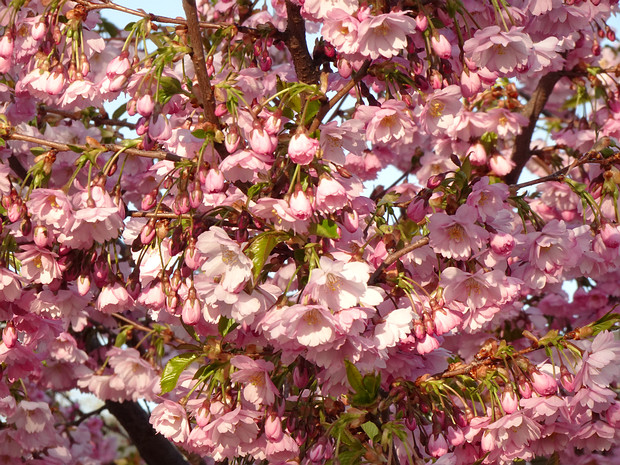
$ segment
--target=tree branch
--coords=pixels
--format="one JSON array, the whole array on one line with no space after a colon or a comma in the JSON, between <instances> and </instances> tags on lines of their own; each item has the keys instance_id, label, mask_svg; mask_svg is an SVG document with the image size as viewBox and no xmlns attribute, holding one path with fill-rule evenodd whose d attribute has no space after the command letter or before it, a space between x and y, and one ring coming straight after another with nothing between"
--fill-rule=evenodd
<instances>
[{"instance_id":1,"label":"tree branch","mask_svg":"<svg viewBox=\"0 0 620 465\"><path fill-rule=\"evenodd\" d=\"M309 53L307 48L305 24L303 17L301 15L301 7L292 3L287 0L286 5L288 22L286 30L279 35L286 45L290 52L293 60L293 64L299 81L308 84L316 84L320 78L320 72Z\"/></svg>"},{"instance_id":2,"label":"tree branch","mask_svg":"<svg viewBox=\"0 0 620 465\"><path fill-rule=\"evenodd\" d=\"M412 251L422 247L430 242L428 237L423 237L417 241L406 246L396 251L388 256L369 278L368 283L370 286L376 282L383 271L384 270L403 256Z\"/></svg>"},{"instance_id":3,"label":"tree branch","mask_svg":"<svg viewBox=\"0 0 620 465\"><path fill-rule=\"evenodd\" d=\"M102 144L106 151L115 152L122 151L127 154L146 158L166 160L175 162L185 159L169 152L157 151L150 151L131 148L127 148L121 145L113 144ZM70 146L62 142L52 141L32 136L25 135L18 133L10 133L1 137L7 140L12 140L28 142L52 148L61 151L73 151L72 147L76 147L83 150L89 150L95 148L82 145L74 145Z\"/></svg>"},{"instance_id":4,"label":"tree branch","mask_svg":"<svg viewBox=\"0 0 620 465\"><path fill-rule=\"evenodd\" d=\"M198 14L195 0L183 0L183 7L186 15L188 32L192 51L190 54L198 83L198 94L199 101L203 109L206 120L219 128L219 121L215 113L215 98L207 70L203 46L203 40L198 18Z\"/></svg>"},{"instance_id":5,"label":"tree branch","mask_svg":"<svg viewBox=\"0 0 620 465\"><path fill-rule=\"evenodd\" d=\"M166 438L155 431L149 422L149 418L146 412L135 402L128 401L120 402L106 400L105 405L109 412L114 415L129 435L143 460L149 465L158 465L162 464L171 465L188 465L188 462L173 444L169 442Z\"/></svg>"},{"instance_id":6,"label":"tree branch","mask_svg":"<svg viewBox=\"0 0 620 465\"><path fill-rule=\"evenodd\" d=\"M556 84L560 78L567 75L566 71L555 71L547 74L540 79L537 86L530 99L522 110L522 114L528 118L528 125L524 127L521 133L516 136L512 159L516 166L513 169L505 178L506 184L515 184L518 180L521 173L524 167L531 156L530 145L532 136L538 119Z\"/></svg>"},{"instance_id":7,"label":"tree branch","mask_svg":"<svg viewBox=\"0 0 620 465\"><path fill-rule=\"evenodd\" d=\"M331 109L343 98L350 92L353 87L363 79L366 75L372 60L366 60L358 72L354 74L353 78L333 97L328 101L322 105L313 121L309 130L312 134L318 128L322 120L329 111Z\"/></svg>"}]
</instances>

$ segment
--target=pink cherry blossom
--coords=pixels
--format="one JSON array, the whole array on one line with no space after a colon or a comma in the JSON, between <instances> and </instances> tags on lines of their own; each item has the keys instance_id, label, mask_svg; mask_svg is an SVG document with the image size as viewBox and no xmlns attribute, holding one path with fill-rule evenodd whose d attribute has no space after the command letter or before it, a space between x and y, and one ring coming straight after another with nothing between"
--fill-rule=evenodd
<instances>
[{"instance_id":1,"label":"pink cherry blossom","mask_svg":"<svg viewBox=\"0 0 620 465\"><path fill-rule=\"evenodd\" d=\"M449 216L443 213L437 213L431 216L429 226L429 230L431 234L430 246L437 252L448 258L465 259L469 258L470 254L478 252L489 237L488 232L475 223L477 216L474 209L467 205L462 205L453 216Z\"/></svg>"},{"instance_id":2,"label":"pink cherry blossom","mask_svg":"<svg viewBox=\"0 0 620 465\"><path fill-rule=\"evenodd\" d=\"M406 47L407 41L407 35L413 32L416 26L413 18L406 16L406 12L395 12L388 14L382 14L375 16L370 16L361 22L358 30L359 44L359 52L365 56L375 59L381 56L387 58L389 58L397 54Z\"/></svg>"},{"instance_id":3,"label":"pink cherry blossom","mask_svg":"<svg viewBox=\"0 0 620 465\"><path fill-rule=\"evenodd\" d=\"M270 405L274 403L275 399L279 394L278 390L271 380L269 374L274 368L273 363L260 360L255 361L246 356L240 355L231 359L231 365L239 370L231 374L231 380L245 384L243 391L243 396L246 401L255 405Z\"/></svg>"},{"instance_id":4,"label":"pink cherry blossom","mask_svg":"<svg viewBox=\"0 0 620 465\"><path fill-rule=\"evenodd\" d=\"M183 407L177 403L165 399L164 401L155 407L151 413L150 422L156 431L176 443L184 443L187 439L189 435L189 424L186 413Z\"/></svg>"}]
</instances>

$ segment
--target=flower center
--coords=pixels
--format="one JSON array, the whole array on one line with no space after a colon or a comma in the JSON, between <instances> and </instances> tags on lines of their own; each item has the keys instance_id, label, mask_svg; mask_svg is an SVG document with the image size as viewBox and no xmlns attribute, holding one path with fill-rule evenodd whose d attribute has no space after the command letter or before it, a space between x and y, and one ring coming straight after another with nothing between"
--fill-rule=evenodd
<instances>
[{"instance_id":1,"label":"flower center","mask_svg":"<svg viewBox=\"0 0 620 465\"><path fill-rule=\"evenodd\" d=\"M232 263L236 261L237 255L234 251L233 251L229 249L223 253L222 257L222 261L224 264L228 264Z\"/></svg>"},{"instance_id":2,"label":"flower center","mask_svg":"<svg viewBox=\"0 0 620 465\"><path fill-rule=\"evenodd\" d=\"M438 117L442 116L442 114L445 108L445 104L441 101L437 100L433 100L429 105L429 114L433 117Z\"/></svg>"},{"instance_id":3,"label":"flower center","mask_svg":"<svg viewBox=\"0 0 620 465\"><path fill-rule=\"evenodd\" d=\"M458 241L462 241L464 234L464 228L459 224L455 224L448 228L448 234L450 239L453 240Z\"/></svg>"},{"instance_id":4,"label":"flower center","mask_svg":"<svg viewBox=\"0 0 620 465\"><path fill-rule=\"evenodd\" d=\"M259 386L264 386L265 382L264 381L264 376L260 373L258 372L251 376L249 380L252 385Z\"/></svg>"},{"instance_id":5,"label":"flower center","mask_svg":"<svg viewBox=\"0 0 620 465\"><path fill-rule=\"evenodd\" d=\"M310 326L316 325L318 324L320 319L319 317L319 313L316 309L312 309L304 314L303 319L306 324Z\"/></svg>"},{"instance_id":6,"label":"flower center","mask_svg":"<svg viewBox=\"0 0 620 465\"><path fill-rule=\"evenodd\" d=\"M326 284L329 290L332 291L336 291L340 290L341 286L342 279L339 277L331 273L328 273L326 277Z\"/></svg>"}]
</instances>

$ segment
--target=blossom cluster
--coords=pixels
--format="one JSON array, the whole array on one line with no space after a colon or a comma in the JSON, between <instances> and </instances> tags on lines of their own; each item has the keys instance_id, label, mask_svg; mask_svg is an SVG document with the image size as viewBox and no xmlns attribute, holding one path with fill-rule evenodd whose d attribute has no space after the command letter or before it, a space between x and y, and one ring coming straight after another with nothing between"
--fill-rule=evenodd
<instances>
[{"instance_id":1,"label":"blossom cluster","mask_svg":"<svg viewBox=\"0 0 620 465\"><path fill-rule=\"evenodd\" d=\"M614 140L620 136L620 55L609 20L619 9L616 0L534 0L435 2L368 2L364 0L271 0L267 2L184 1L186 17L173 19L97 0L11 1L0 4L0 317L3 338L0 347L0 463L110 463L126 451L108 418L81 411L79 396L92 393L109 409L118 403L149 402L151 427L184 453L223 463L316 464L328 463L501 464L545 458L585 465L611 465L620 453L620 341L617 336L620 269L620 152ZM104 19L106 8L128 12L136 20L119 29ZM400 171L393 179L379 174L385 167ZM319 35L310 54L304 40ZM519 183L526 167L531 177Z\"/></svg>"}]
</instances>

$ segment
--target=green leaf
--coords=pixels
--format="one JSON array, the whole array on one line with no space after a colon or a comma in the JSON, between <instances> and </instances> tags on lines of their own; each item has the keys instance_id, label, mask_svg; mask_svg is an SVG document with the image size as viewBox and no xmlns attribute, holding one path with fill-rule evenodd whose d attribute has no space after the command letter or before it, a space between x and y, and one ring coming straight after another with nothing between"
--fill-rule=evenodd
<instances>
[{"instance_id":1,"label":"green leaf","mask_svg":"<svg viewBox=\"0 0 620 465\"><path fill-rule=\"evenodd\" d=\"M198 358L198 354L193 352L189 352L177 356L169 360L165 367L160 381L160 385L162 390L161 394L167 393L173 390L176 386L179 376L186 368Z\"/></svg>"},{"instance_id":2,"label":"green leaf","mask_svg":"<svg viewBox=\"0 0 620 465\"><path fill-rule=\"evenodd\" d=\"M590 327L591 326L593 331L592 336L597 336L600 332L611 329L616 323L620 322L620 314L612 313L613 309L595 322L591 323Z\"/></svg>"},{"instance_id":3,"label":"green leaf","mask_svg":"<svg viewBox=\"0 0 620 465\"><path fill-rule=\"evenodd\" d=\"M263 188L269 185L270 184L266 182L262 182L253 185L249 188L247 194L248 202L253 199L255 195L259 193Z\"/></svg>"},{"instance_id":4,"label":"green leaf","mask_svg":"<svg viewBox=\"0 0 620 465\"><path fill-rule=\"evenodd\" d=\"M345 360L345 365L347 377L349 383L352 388L357 392L361 392L366 391L363 382L362 375L354 364L347 360Z\"/></svg>"},{"instance_id":5,"label":"green leaf","mask_svg":"<svg viewBox=\"0 0 620 465\"><path fill-rule=\"evenodd\" d=\"M372 422L368 421L361 425L361 427L368 436L370 440L372 440L379 435L380 431L378 427Z\"/></svg>"},{"instance_id":6,"label":"green leaf","mask_svg":"<svg viewBox=\"0 0 620 465\"><path fill-rule=\"evenodd\" d=\"M289 238L289 235L281 231L267 231L256 236L246 250L246 254L251 260L253 264L253 273L255 281L258 279L266 261L274 248L277 244Z\"/></svg>"},{"instance_id":7,"label":"green leaf","mask_svg":"<svg viewBox=\"0 0 620 465\"><path fill-rule=\"evenodd\" d=\"M126 327L121 330L121 331L117 336L115 340L114 346L117 347L122 347L126 342L127 337L127 333L131 327Z\"/></svg>"},{"instance_id":8,"label":"green leaf","mask_svg":"<svg viewBox=\"0 0 620 465\"><path fill-rule=\"evenodd\" d=\"M160 89L168 95L172 95L177 94L182 92L182 87L180 81L174 77L168 76L162 76L159 82Z\"/></svg>"},{"instance_id":9,"label":"green leaf","mask_svg":"<svg viewBox=\"0 0 620 465\"><path fill-rule=\"evenodd\" d=\"M117 108L114 112L112 116L113 119L120 119L121 116L125 113L127 104L125 103L122 104L122 105Z\"/></svg>"},{"instance_id":10,"label":"green leaf","mask_svg":"<svg viewBox=\"0 0 620 465\"><path fill-rule=\"evenodd\" d=\"M230 319L226 317L221 316L218 323L218 331L223 338L239 325L234 319Z\"/></svg>"},{"instance_id":11,"label":"green leaf","mask_svg":"<svg viewBox=\"0 0 620 465\"><path fill-rule=\"evenodd\" d=\"M364 449L358 449L354 450L349 450L338 453L338 463L341 465L356 465L360 463L359 460L364 453Z\"/></svg>"},{"instance_id":12,"label":"green leaf","mask_svg":"<svg viewBox=\"0 0 620 465\"><path fill-rule=\"evenodd\" d=\"M30 149L31 152L35 157L40 155L48 151L48 149L41 147L34 147Z\"/></svg>"},{"instance_id":13,"label":"green leaf","mask_svg":"<svg viewBox=\"0 0 620 465\"><path fill-rule=\"evenodd\" d=\"M316 224L311 224L309 228L309 232L310 234L328 238L333 239L339 239L338 228L336 222L330 219L323 219L320 223Z\"/></svg>"}]
</instances>

